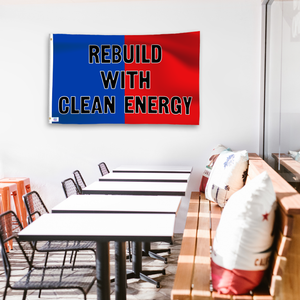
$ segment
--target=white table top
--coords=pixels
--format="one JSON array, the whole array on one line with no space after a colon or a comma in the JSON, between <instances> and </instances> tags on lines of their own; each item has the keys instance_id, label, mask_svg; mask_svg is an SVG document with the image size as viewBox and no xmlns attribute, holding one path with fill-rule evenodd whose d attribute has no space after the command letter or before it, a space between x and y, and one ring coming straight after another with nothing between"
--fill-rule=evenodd
<instances>
[{"instance_id":1,"label":"white table top","mask_svg":"<svg viewBox=\"0 0 300 300\"><path fill-rule=\"evenodd\" d=\"M181 201L181 196L138 196L116 195L73 195L64 200L53 208L52 209L52 213L168 213L177 214Z\"/></svg>"},{"instance_id":2,"label":"white table top","mask_svg":"<svg viewBox=\"0 0 300 300\"><path fill-rule=\"evenodd\" d=\"M54 214L50 213L43 215L23 229L19 234L20 240L42 241L43 240L92 240L100 242L117 241L162 241L171 242L174 234L175 214L91 214L93 213L85 214Z\"/></svg>"},{"instance_id":3,"label":"white table top","mask_svg":"<svg viewBox=\"0 0 300 300\"><path fill-rule=\"evenodd\" d=\"M113 172L129 172L158 173L191 173L193 168L190 166L166 166L158 165L160 166L150 165L141 166L139 165L136 166L132 165L124 165L113 169Z\"/></svg>"},{"instance_id":4,"label":"white table top","mask_svg":"<svg viewBox=\"0 0 300 300\"><path fill-rule=\"evenodd\" d=\"M127 173L117 172L113 172L108 174L107 174L99 178L99 181L141 181L148 182L146 181L153 182L187 182L189 181L190 173L141 173L137 172L137 173L133 172Z\"/></svg>"},{"instance_id":5,"label":"white table top","mask_svg":"<svg viewBox=\"0 0 300 300\"><path fill-rule=\"evenodd\" d=\"M175 182L124 182L102 181L98 181L89 185L83 189L83 194L103 194L136 195L158 195L181 196L185 196L186 191L187 187L187 183Z\"/></svg>"}]
</instances>

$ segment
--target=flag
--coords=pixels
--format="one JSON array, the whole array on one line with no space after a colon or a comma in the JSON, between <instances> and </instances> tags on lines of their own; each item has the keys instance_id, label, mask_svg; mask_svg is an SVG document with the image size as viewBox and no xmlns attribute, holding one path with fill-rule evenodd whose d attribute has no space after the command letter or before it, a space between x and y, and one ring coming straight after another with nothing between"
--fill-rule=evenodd
<instances>
[{"instance_id":1,"label":"flag","mask_svg":"<svg viewBox=\"0 0 300 300\"><path fill-rule=\"evenodd\" d=\"M50 123L77 124L173 124L198 125L200 113L199 100L199 72L200 32L190 32L186 33L147 35L88 35L66 34L51 34L50 39L51 43L50 60Z\"/></svg>"}]
</instances>

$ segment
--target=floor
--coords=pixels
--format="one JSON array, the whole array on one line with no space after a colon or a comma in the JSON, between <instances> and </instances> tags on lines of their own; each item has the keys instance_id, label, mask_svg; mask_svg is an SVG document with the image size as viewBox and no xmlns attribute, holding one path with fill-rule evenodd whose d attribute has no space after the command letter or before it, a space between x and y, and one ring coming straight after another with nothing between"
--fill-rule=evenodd
<instances>
[{"instance_id":1,"label":"floor","mask_svg":"<svg viewBox=\"0 0 300 300\"><path fill-rule=\"evenodd\" d=\"M160 282L161 287L158 288L154 285L139 279L129 279L127 282L128 286L127 291L127 300L167 300L171 299L171 292L177 267L177 262L182 240L182 234L176 234L175 236L173 246L165 243L152 243L150 247L154 249L165 248L171 248L171 254L166 253L161 253L162 256L167 257L168 263L164 265L164 262L147 257L143 257L143 268L148 270L165 268L166 275L157 274L150 277ZM79 299L83 299L83 294L77 290L56 290L50 291L44 290L40 299L45 300L50 300L57 299L62 300ZM90 252L86 251L86 252L81 251L78 255L76 261L77 264L84 263L94 260L94 255ZM0 299L2 299L6 279L1 258L0 259ZM9 289L6 299L9 300L13 300L22 299L23 292ZM52 254L49 259L49 263L54 264L60 264L62 261L62 254ZM13 275L14 279L16 279L26 271L26 265L20 261L18 269ZM110 243L110 248L111 262L110 266L111 270L111 277L114 273L114 243ZM97 299L95 284L94 284L87 297L88 300ZM38 299L38 291L29 291L26 299L31 300ZM17 261L22 257L13 250L9 253L10 259ZM37 253L35 257L35 263L39 264L43 262L44 254ZM114 285L112 282L111 287L111 300L115 300L114 289ZM126 268L131 269L131 264L128 260Z\"/></svg>"}]
</instances>

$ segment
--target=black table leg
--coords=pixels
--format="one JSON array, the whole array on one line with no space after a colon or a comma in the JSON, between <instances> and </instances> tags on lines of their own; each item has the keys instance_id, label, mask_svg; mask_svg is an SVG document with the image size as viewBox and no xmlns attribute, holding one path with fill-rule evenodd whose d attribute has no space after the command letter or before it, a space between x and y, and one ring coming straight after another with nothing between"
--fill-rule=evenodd
<instances>
[{"instance_id":1,"label":"black table leg","mask_svg":"<svg viewBox=\"0 0 300 300\"><path fill-rule=\"evenodd\" d=\"M141 273L142 269L142 251L141 242L132 242L132 263L133 271L136 276L136 278L139 278L139 274Z\"/></svg>"},{"instance_id":2,"label":"black table leg","mask_svg":"<svg viewBox=\"0 0 300 300\"><path fill-rule=\"evenodd\" d=\"M97 242L96 255L96 268L97 290L97 300L110 300L110 269L109 248L109 242Z\"/></svg>"},{"instance_id":3,"label":"black table leg","mask_svg":"<svg viewBox=\"0 0 300 300\"><path fill-rule=\"evenodd\" d=\"M168 249L163 249L151 250L151 247L149 242L143 242L142 246L143 250L143 256L149 256L155 259L157 259L163 261L164 261L165 264L167 264L167 258L165 258L157 254L157 253L168 252L170 255L171 251L168 247Z\"/></svg>"},{"instance_id":4,"label":"black table leg","mask_svg":"<svg viewBox=\"0 0 300 300\"><path fill-rule=\"evenodd\" d=\"M126 300L126 287L127 283L126 260L126 242L115 242L115 294L116 300Z\"/></svg>"},{"instance_id":5,"label":"black table leg","mask_svg":"<svg viewBox=\"0 0 300 300\"><path fill-rule=\"evenodd\" d=\"M147 276L148 275L157 274L161 273L161 274L165 275L165 269L144 271L142 269L142 247L141 242L133 242L132 252L133 252L132 258L133 272L134 273L127 274L127 278L139 278L150 283L155 284L158 289L160 287L160 283Z\"/></svg>"},{"instance_id":6,"label":"black table leg","mask_svg":"<svg viewBox=\"0 0 300 300\"><path fill-rule=\"evenodd\" d=\"M139 278L150 283L155 284L158 289L160 287L160 283L146 275L158 274L162 273L161 274L165 275L165 269L153 270L142 270L142 242L132 242L132 264L133 270L126 270L126 261L125 242L115 242L115 260L116 258L115 266L116 270L115 271L115 278L111 279L110 282L115 282L116 299L121 300L126 299L126 288L127 284L126 279L135 278ZM121 298L125 296L125 298Z\"/></svg>"}]
</instances>

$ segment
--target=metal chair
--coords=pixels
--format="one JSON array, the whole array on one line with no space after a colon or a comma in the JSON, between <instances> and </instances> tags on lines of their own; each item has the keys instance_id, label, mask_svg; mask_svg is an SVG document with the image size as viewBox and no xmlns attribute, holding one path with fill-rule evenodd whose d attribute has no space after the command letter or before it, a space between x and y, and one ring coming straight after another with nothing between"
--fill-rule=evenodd
<instances>
[{"instance_id":1,"label":"metal chair","mask_svg":"<svg viewBox=\"0 0 300 300\"><path fill-rule=\"evenodd\" d=\"M99 169L102 176L103 176L109 173L109 170L106 165L105 162L102 162L98 164Z\"/></svg>"},{"instance_id":2,"label":"metal chair","mask_svg":"<svg viewBox=\"0 0 300 300\"><path fill-rule=\"evenodd\" d=\"M86 296L95 282L96 276L95 266L80 266L72 268L72 267L61 266L41 267L34 267L32 263L34 257L35 247L29 242L21 242L18 238L18 234L23 228L16 214L12 211L8 211L0 215L0 239L1 251L6 279L6 283L2 299L5 300L7 294L8 288L15 290L23 290L23 300L25 300L27 295L27 290L60 289L79 289L84 295L84 299L86 300ZM18 256L18 259L10 259L5 250L4 244L13 239L18 245L14 250ZM28 266L28 271L22 278L17 281L13 281L14 276L11 275L20 271L20 263L24 261Z\"/></svg>"},{"instance_id":3,"label":"metal chair","mask_svg":"<svg viewBox=\"0 0 300 300\"><path fill-rule=\"evenodd\" d=\"M40 247L35 247L37 252L45 252L46 256L44 265L46 268L48 257L50 252L54 252L63 251L65 252L62 265L64 266L67 253L67 251L72 251L72 256L71 254L70 263L72 260L74 250L75 252L73 263L73 268L75 265L75 263L77 252L81 250L88 250L93 251L96 255L96 242L92 241L48 241ZM22 196L23 198L28 215L28 223L30 223L40 216L46 213L49 213L47 208L39 195L36 191L32 191Z\"/></svg>"},{"instance_id":4,"label":"metal chair","mask_svg":"<svg viewBox=\"0 0 300 300\"><path fill-rule=\"evenodd\" d=\"M79 170L75 170L73 173L78 189L80 193L82 193L82 189L86 187L86 184Z\"/></svg>"},{"instance_id":5,"label":"metal chair","mask_svg":"<svg viewBox=\"0 0 300 300\"><path fill-rule=\"evenodd\" d=\"M68 178L61 182L62 184L63 189L66 197L67 198L72 195L76 195L81 194L81 193L75 182L72 178Z\"/></svg>"}]
</instances>

